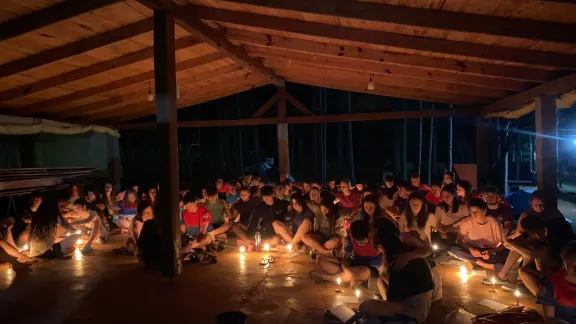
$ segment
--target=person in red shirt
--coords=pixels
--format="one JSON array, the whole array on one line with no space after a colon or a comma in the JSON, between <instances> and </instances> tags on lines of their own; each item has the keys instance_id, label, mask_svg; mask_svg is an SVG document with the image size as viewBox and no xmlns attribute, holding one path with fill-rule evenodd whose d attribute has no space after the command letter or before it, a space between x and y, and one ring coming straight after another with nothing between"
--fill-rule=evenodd
<instances>
[{"instance_id":1,"label":"person in red shirt","mask_svg":"<svg viewBox=\"0 0 576 324\"><path fill-rule=\"evenodd\" d=\"M410 175L410 179L412 186L416 187L419 190L425 191L429 191L430 189L428 185L424 184L421 183L421 178L419 174L418 173L414 173Z\"/></svg>"},{"instance_id":2,"label":"person in red shirt","mask_svg":"<svg viewBox=\"0 0 576 324\"><path fill-rule=\"evenodd\" d=\"M524 283L527 287L537 298L536 303L542 305L542 313L546 320L555 323L557 319L569 323L576 323L576 241L571 241L562 251L562 259L563 265L560 270L551 272L543 277L540 273L533 269L525 269L520 272L521 277Z\"/></svg>"},{"instance_id":3,"label":"person in red shirt","mask_svg":"<svg viewBox=\"0 0 576 324\"><path fill-rule=\"evenodd\" d=\"M361 194L357 192L353 192L351 189L351 183L349 179L343 179L340 183L340 192L336 192L335 195L336 198L335 203L339 203L342 208L346 210L351 211L356 209L360 206L361 200Z\"/></svg>"},{"instance_id":4,"label":"person in red shirt","mask_svg":"<svg viewBox=\"0 0 576 324\"><path fill-rule=\"evenodd\" d=\"M187 193L184 198L185 209L183 211L181 216L182 220L181 227L182 232L192 237L199 238L205 236L208 231L212 231L211 216L207 208L199 205L198 202L198 197L191 193Z\"/></svg>"},{"instance_id":5,"label":"person in red shirt","mask_svg":"<svg viewBox=\"0 0 576 324\"><path fill-rule=\"evenodd\" d=\"M437 184L431 184L430 186L430 190L427 192L425 197L426 201L434 206L436 206L442 202L443 201L441 193L441 187Z\"/></svg>"}]
</instances>

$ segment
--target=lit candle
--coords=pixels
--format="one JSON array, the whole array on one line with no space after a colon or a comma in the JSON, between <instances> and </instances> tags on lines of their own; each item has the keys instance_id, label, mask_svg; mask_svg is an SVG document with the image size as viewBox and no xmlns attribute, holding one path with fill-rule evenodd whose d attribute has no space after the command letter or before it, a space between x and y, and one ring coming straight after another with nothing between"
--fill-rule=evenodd
<instances>
[{"instance_id":1,"label":"lit candle","mask_svg":"<svg viewBox=\"0 0 576 324\"><path fill-rule=\"evenodd\" d=\"M491 280L491 281L493 285L493 292L496 292L496 287L495 289L496 285L496 278L493 276Z\"/></svg>"},{"instance_id":2,"label":"lit candle","mask_svg":"<svg viewBox=\"0 0 576 324\"><path fill-rule=\"evenodd\" d=\"M516 288L515 294L517 302L517 306L520 306L519 299L521 294L519 290L517 289Z\"/></svg>"},{"instance_id":3,"label":"lit candle","mask_svg":"<svg viewBox=\"0 0 576 324\"><path fill-rule=\"evenodd\" d=\"M81 230L78 230L74 233L77 234L81 234Z\"/></svg>"},{"instance_id":4,"label":"lit candle","mask_svg":"<svg viewBox=\"0 0 576 324\"><path fill-rule=\"evenodd\" d=\"M359 289L357 289L355 293L357 298L359 298L361 293Z\"/></svg>"},{"instance_id":5,"label":"lit candle","mask_svg":"<svg viewBox=\"0 0 576 324\"><path fill-rule=\"evenodd\" d=\"M246 247L242 246L240 248L240 253L243 254L245 253L245 248Z\"/></svg>"},{"instance_id":6,"label":"lit candle","mask_svg":"<svg viewBox=\"0 0 576 324\"><path fill-rule=\"evenodd\" d=\"M292 245L290 244L288 244L287 247L289 253L289 257L291 257Z\"/></svg>"},{"instance_id":7,"label":"lit candle","mask_svg":"<svg viewBox=\"0 0 576 324\"><path fill-rule=\"evenodd\" d=\"M436 251L438 249L438 245L437 244L433 244L435 245L432 245L433 250Z\"/></svg>"},{"instance_id":8,"label":"lit candle","mask_svg":"<svg viewBox=\"0 0 576 324\"><path fill-rule=\"evenodd\" d=\"M337 284L338 284L338 288L336 290L337 293L340 293L341 291L340 287L341 283L341 279L339 276L336 280Z\"/></svg>"},{"instance_id":9,"label":"lit candle","mask_svg":"<svg viewBox=\"0 0 576 324\"><path fill-rule=\"evenodd\" d=\"M82 240L80 239L78 239L76 243L78 245L82 244Z\"/></svg>"},{"instance_id":10,"label":"lit candle","mask_svg":"<svg viewBox=\"0 0 576 324\"><path fill-rule=\"evenodd\" d=\"M65 235L68 237L72 234L69 232Z\"/></svg>"},{"instance_id":11,"label":"lit candle","mask_svg":"<svg viewBox=\"0 0 576 324\"><path fill-rule=\"evenodd\" d=\"M23 246L23 250L25 251L29 250L29 246L27 244Z\"/></svg>"},{"instance_id":12,"label":"lit candle","mask_svg":"<svg viewBox=\"0 0 576 324\"><path fill-rule=\"evenodd\" d=\"M468 272L466 267L465 266L461 266L460 269L460 275L462 282L462 283L466 283L468 279Z\"/></svg>"},{"instance_id":13,"label":"lit candle","mask_svg":"<svg viewBox=\"0 0 576 324\"><path fill-rule=\"evenodd\" d=\"M265 252L268 253L270 248L269 244L267 242L264 246Z\"/></svg>"}]
</instances>

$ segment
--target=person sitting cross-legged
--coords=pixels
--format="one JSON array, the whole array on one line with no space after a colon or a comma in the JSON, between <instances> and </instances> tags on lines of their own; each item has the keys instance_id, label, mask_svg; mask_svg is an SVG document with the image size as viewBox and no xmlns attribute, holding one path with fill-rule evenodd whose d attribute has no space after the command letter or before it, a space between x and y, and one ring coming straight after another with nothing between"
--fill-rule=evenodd
<instances>
[{"instance_id":1,"label":"person sitting cross-legged","mask_svg":"<svg viewBox=\"0 0 576 324\"><path fill-rule=\"evenodd\" d=\"M343 240L346 236L345 221L343 217L340 217L340 212L337 206L333 204L334 198L333 194L327 193L321 200L318 213L316 213L314 223L314 230L305 234L302 239L303 243L305 244L317 253L323 255L338 256L343 244Z\"/></svg>"},{"instance_id":2,"label":"person sitting cross-legged","mask_svg":"<svg viewBox=\"0 0 576 324\"><path fill-rule=\"evenodd\" d=\"M295 248L301 242L304 235L313 229L313 220L315 216L313 211L309 208L303 195L298 193L291 195L291 210L288 214L290 218L284 221L275 220L272 224L275 233L281 237L285 242Z\"/></svg>"},{"instance_id":3,"label":"person sitting cross-legged","mask_svg":"<svg viewBox=\"0 0 576 324\"><path fill-rule=\"evenodd\" d=\"M548 323L576 323L576 241L572 241L563 249L561 254L562 264L562 269L545 274L533 269L520 271L520 275L526 286L536 298L536 303L542 305L542 314Z\"/></svg>"},{"instance_id":4,"label":"person sitting cross-legged","mask_svg":"<svg viewBox=\"0 0 576 324\"><path fill-rule=\"evenodd\" d=\"M247 224L236 223L233 228L234 232L238 238L238 245L242 246L246 246L248 251L253 251L255 242L249 236L254 237L257 232L261 234L261 244L267 243L271 246L277 246L280 242L280 237L274 233L273 222L277 220L282 222L286 217L288 206L288 202L274 197L274 189L270 186L264 186L261 190L261 195L262 201L254 209Z\"/></svg>"},{"instance_id":5,"label":"person sitting cross-legged","mask_svg":"<svg viewBox=\"0 0 576 324\"><path fill-rule=\"evenodd\" d=\"M504 246L505 238L503 232L502 225L495 219L486 215L487 209L486 203L481 199L477 198L473 198L470 203L470 212L472 216L463 221L460 226L457 241L458 246L450 248L448 252L453 256L462 260L467 261L467 267L471 270L475 264L489 270L496 271L500 271L504 263L509 252Z\"/></svg>"},{"instance_id":6,"label":"person sitting cross-legged","mask_svg":"<svg viewBox=\"0 0 576 324\"><path fill-rule=\"evenodd\" d=\"M371 231L369 222L366 220L356 220L351 225L350 230L351 234L346 239L346 245L344 251L344 255L341 259L331 256L321 256L316 260L321 270L314 270L310 272L310 276L313 280L336 281L338 277L343 282L349 282L351 287L355 287L357 283L369 281L371 275L380 273L383 268L383 259L382 250L376 247L374 240L375 232Z\"/></svg>"}]
</instances>

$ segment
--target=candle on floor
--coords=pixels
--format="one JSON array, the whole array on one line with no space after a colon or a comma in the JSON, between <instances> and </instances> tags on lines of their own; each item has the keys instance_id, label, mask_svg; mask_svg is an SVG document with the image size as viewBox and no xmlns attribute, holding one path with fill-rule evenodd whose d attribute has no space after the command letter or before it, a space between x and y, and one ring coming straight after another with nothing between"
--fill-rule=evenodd
<instances>
[{"instance_id":1,"label":"candle on floor","mask_svg":"<svg viewBox=\"0 0 576 324\"><path fill-rule=\"evenodd\" d=\"M240 249L240 253L243 254L245 253L245 247L241 246Z\"/></svg>"},{"instance_id":2,"label":"candle on floor","mask_svg":"<svg viewBox=\"0 0 576 324\"><path fill-rule=\"evenodd\" d=\"M515 292L515 293L517 304L517 306L521 306L520 305L519 299L521 294L519 290L517 288Z\"/></svg>"},{"instance_id":3,"label":"candle on floor","mask_svg":"<svg viewBox=\"0 0 576 324\"><path fill-rule=\"evenodd\" d=\"M361 293L359 289L357 289L355 293L357 298L359 298Z\"/></svg>"},{"instance_id":4,"label":"candle on floor","mask_svg":"<svg viewBox=\"0 0 576 324\"><path fill-rule=\"evenodd\" d=\"M266 253L268 253L270 248L269 244L267 242L264 246L264 249Z\"/></svg>"},{"instance_id":5,"label":"candle on floor","mask_svg":"<svg viewBox=\"0 0 576 324\"><path fill-rule=\"evenodd\" d=\"M493 292L496 292L496 279L494 275L491 280L491 281L493 285Z\"/></svg>"},{"instance_id":6,"label":"candle on floor","mask_svg":"<svg viewBox=\"0 0 576 324\"><path fill-rule=\"evenodd\" d=\"M76 243L78 245L82 244L82 239L78 239Z\"/></svg>"},{"instance_id":7,"label":"candle on floor","mask_svg":"<svg viewBox=\"0 0 576 324\"><path fill-rule=\"evenodd\" d=\"M462 282L462 283L466 283L468 279L468 272L466 267L465 266L461 266L460 269L460 274L459 274L461 278Z\"/></svg>"},{"instance_id":8,"label":"candle on floor","mask_svg":"<svg viewBox=\"0 0 576 324\"><path fill-rule=\"evenodd\" d=\"M341 291L340 287L341 283L341 279L339 276L336 280L336 281L338 285L338 289L335 291L338 293L342 292Z\"/></svg>"},{"instance_id":9,"label":"candle on floor","mask_svg":"<svg viewBox=\"0 0 576 324\"><path fill-rule=\"evenodd\" d=\"M437 244L433 244L432 247L435 252L438 248L438 245Z\"/></svg>"},{"instance_id":10,"label":"candle on floor","mask_svg":"<svg viewBox=\"0 0 576 324\"><path fill-rule=\"evenodd\" d=\"M287 247L289 253L289 257L291 257L292 245L290 244L288 244Z\"/></svg>"},{"instance_id":11,"label":"candle on floor","mask_svg":"<svg viewBox=\"0 0 576 324\"><path fill-rule=\"evenodd\" d=\"M81 234L81 230L78 230L74 233L77 234Z\"/></svg>"}]
</instances>

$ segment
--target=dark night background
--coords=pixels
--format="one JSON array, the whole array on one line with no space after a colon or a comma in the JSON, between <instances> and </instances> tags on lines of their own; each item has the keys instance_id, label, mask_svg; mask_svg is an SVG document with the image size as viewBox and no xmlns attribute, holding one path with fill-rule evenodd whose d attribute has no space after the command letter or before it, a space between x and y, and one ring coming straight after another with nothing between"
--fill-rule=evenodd
<instances>
[{"instance_id":1,"label":"dark night background","mask_svg":"<svg viewBox=\"0 0 576 324\"><path fill-rule=\"evenodd\" d=\"M179 129L180 179L195 186L201 186L221 176L228 180L241 175L243 166L244 172L254 172L254 166L268 158L274 158L277 165L276 125L186 128ZM353 161L356 181L381 182L384 171L403 177L401 165L403 124L405 119L376 121L352 122ZM123 186L138 184L145 188L153 185L157 179L156 136L154 129L123 131L120 141L123 170ZM228 119L247 119L276 92L275 86L267 86L191 107L180 109L178 113L178 121ZM322 153L323 149L321 124L291 124L289 128L291 174L297 179L323 180ZM509 146L509 169L515 161L514 149L516 134L520 134L521 160L521 178L529 179L529 140L534 141L534 136L525 135L534 133L534 118L532 113L518 119L491 118L487 121L493 136L491 148L495 165L497 158L498 144L507 133ZM285 89L317 115L349 113L348 92L289 83ZM326 177L351 177L349 159L348 122L336 123L326 123ZM449 109L451 105L377 96L359 93L350 93L351 113L431 109ZM475 117L453 117L453 163L476 163L475 137ZM448 162L449 118L435 118L435 150L433 150L432 175L433 182L439 182L443 171ZM419 119L407 119L407 139L406 154L408 165L406 172L411 173L417 166L419 147ZM560 135L564 134L565 141L559 141L560 152L567 152L571 159L576 148L573 142L572 129L573 109L559 110ZM422 119L422 176L424 183L428 178L428 166L430 127L430 119ZM287 102L288 116L298 116L302 114ZM271 117L276 115L275 105L262 117ZM154 121L156 116L152 116L138 121ZM516 175L513 171L508 178L515 179ZM511 131L505 132L507 124Z\"/></svg>"}]
</instances>

